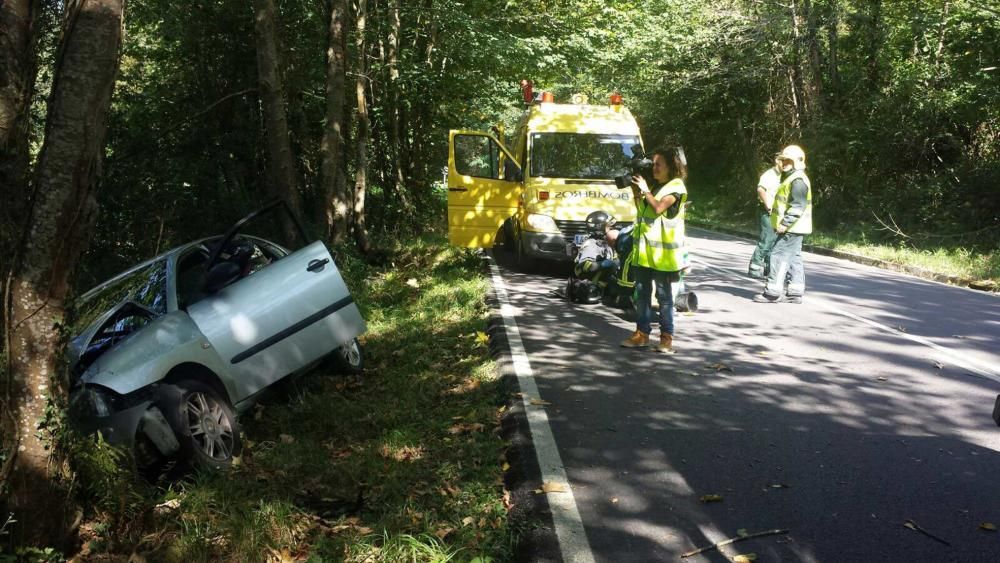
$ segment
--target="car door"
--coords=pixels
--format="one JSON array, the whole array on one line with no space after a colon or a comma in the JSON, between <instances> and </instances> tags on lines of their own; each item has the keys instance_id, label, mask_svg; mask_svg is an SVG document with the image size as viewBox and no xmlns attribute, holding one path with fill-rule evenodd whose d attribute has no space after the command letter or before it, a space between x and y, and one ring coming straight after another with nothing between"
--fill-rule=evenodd
<instances>
[{"instance_id":1,"label":"car door","mask_svg":"<svg viewBox=\"0 0 1000 563\"><path fill-rule=\"evenodd\" d=\"M448 193L448 212L449 240L452 245L474 248L490 248L503 221L516 213L522 190L520 166L511 154L494 136L483 132L452 130L449 137Z\"/></svg>"},{"instance_id":2,"label":"car door","mask_svg":"<svg viewBox=\"0 0 1000 563\"><path fill-rule=\"evenodd\" d=\"M289 374L298 371L364 332L365 323L330 254L322 242L318 241L273 262L250 275L191 305L188 313L228 367L238 402Z\"/></svg>"}]
</instances>

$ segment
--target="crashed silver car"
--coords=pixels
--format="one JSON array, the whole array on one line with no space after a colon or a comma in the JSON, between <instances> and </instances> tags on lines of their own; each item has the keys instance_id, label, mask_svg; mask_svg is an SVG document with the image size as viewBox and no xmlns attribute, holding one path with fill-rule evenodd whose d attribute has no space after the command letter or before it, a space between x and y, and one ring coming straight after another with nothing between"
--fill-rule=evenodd
<instances>
[{"instance_id":1,"label":"crashed silver car","mask_svg":"<svg viewBox=\"0 0 1000 563\"><path fill-rule=\"evenodd\" d=\"M282 201L271 204L238 221L225 235L203 239L175 248L130 269L86 292L76 303L77 314L68 351L72 383L69 413L77 428L89 433L99 431L107 442L132 450L139 469L178 459L196 466L220 468L230 465L241 448L237 414L252 405L262 392L285 377L303 372L327 358L347 372L361 372L364 357L358 339L367 327L328 249L318 240L293 251L251 233L250 227L259 217L287 213L284 224L306 241L304 230Z\"/></svg>"}]
</instances>

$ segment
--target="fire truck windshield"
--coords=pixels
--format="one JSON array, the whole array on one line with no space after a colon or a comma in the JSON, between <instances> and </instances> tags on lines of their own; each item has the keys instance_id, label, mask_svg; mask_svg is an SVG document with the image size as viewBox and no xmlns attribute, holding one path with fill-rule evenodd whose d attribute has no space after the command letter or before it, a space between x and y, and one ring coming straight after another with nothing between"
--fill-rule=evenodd
<instances>
[{"instance_id":1,"label":"fire truck windshield","mask_svg":"<svg viewBox=\"0 0 1000 563\"><path fill-rule=\"evenodd\" d=\"M570 179L611 179L625 172L632 154L631 147L640 143L638 136L626 135L575 133L532 133L531 137L530 158L530 174L534 177L565 178Z\"/></svg>"}]
</instances>

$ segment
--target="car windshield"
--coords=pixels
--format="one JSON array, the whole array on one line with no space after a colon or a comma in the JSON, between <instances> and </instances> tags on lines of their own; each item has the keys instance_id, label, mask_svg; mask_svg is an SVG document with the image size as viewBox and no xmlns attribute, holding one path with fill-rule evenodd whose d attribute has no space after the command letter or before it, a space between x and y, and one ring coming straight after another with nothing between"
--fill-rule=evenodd
<instances>
[{"instance_id":1,"label":"car windshield","mask_svg":"<svg viewBox=\"0 0 1000 563\"><path fill-rule=\"evenodd\" d=\"M103 314L125 301L132 301L159 315L166 313L166 268L165 261L159 260L143 268L137 270L89 295L77 303L73 321L70 326L74 336L79 335Z\"/></svg>"},{"instance_id":2,"label":"car windshield","mask_svg":"<svg viewBox=\"0 0 1000 563\"><path fill-rule=\"evenodd\" d=\"M632 146L640 143L637 136L622 135L570 133L532 133L531 141L530 174L535 177L543 177L577 179L611 179L627 171L627 165L632 155Z\"/></svg>"}]
</instances>

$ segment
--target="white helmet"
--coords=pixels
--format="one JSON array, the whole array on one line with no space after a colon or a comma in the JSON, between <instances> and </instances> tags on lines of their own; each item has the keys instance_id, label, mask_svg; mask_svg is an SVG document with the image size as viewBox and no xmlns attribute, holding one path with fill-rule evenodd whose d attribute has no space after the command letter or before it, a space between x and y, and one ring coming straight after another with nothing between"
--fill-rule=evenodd
<instances>
[{"instance_id":1,"label":"white helmet","mask_svg":"<svg viewBox=\"0 0 1000 563\"><path fill-rule=\"evenodd\" d=\"M801 170L806 169L805 154L802 148L797 145L789 145L784 148L777 156L776 158L780 160L787 160L792 161L794 169Z\"/></svg>"}]
</instances>

